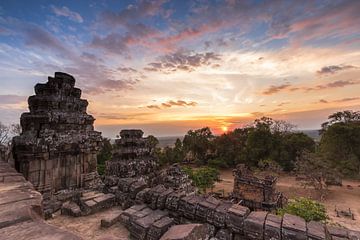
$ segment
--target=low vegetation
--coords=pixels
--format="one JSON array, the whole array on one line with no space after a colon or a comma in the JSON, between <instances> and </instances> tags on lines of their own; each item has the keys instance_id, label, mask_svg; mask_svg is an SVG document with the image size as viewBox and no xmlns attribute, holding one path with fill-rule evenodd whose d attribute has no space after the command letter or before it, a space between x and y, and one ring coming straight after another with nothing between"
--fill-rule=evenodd
<instances>
[{"instance_id":1,"label":"low vegetation","mask_svg":"<svg viewBox=\"0 0 360 240\"><path fill-rule=\"evenodd\" d=\"M282 216L286 213L298 216L304 218L307 222L312 221L326 221L327 219L326 210L324 205L316 201L306 198L298 198L291 200L284 208L278 209L278 210L277 214Z\"/></svg>"},{"instance_id":2,"label":"low vegetation","mask_svg":"<svg viewBox=\"0 0 360 240\"><path fill-rule=\"evenodd\" d=\"M193 169L189 167L186 167L182 169L187 173L194 184L202 193L206 193L206 190L214 187L215 182L220 181L220 173L217 169L209 167L203 167L195 169Z\"/></svg>"}]
</instances>

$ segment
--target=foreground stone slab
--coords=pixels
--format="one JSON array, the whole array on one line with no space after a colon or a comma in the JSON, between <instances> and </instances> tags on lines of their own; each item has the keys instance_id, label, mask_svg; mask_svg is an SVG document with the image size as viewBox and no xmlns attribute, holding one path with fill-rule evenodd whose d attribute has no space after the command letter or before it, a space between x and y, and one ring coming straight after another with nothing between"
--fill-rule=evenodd
<instances>
[{"instance_id":1,"label":"foreground stone slab","mask_svg":"<svg viewBox=\"0 0 360 240\"><path fill-rule=\"evenodd\" d=\"M106 228L110 227L111 226L120 220L120 217L123 212L120 208L109 213L102 219L101 220L101 227Z\"/></svg>"},{"instance_id":2,"label":"foreground stone slab","mask_svg":"<svg viewBox=\"0 0 360 240\"><path fill-rule=\"evenodd\" d=\"M179 239L186 240L202 240L207 238L207 229L205 225L201 224L185 224L183 225L176 225L171 227L160 239L161 240L181 240Z\"/></svg>"},{"instance_id":3,"label":"foreground stone slab","mask_svg":"<svg viewBox=\"0 0 360 240\"><path fill-rule=\"evenodd\" d=\"M264 230L265 220L268 214L269 213L264 211L260 211L258 212L251 212L248 216L244 221L244 234L249 240L253 239L251 240L263 239L264 235Z\"/></svg>"},{"instance_id":4,"label":"foreground stone slab","mask_svg":"<svg viewBox=\"0 0 360 240\"><path fill-rule=\"evenodd\" d=\"M27 182L24 177L18 175L14 169L10 167L9 163L0 162L0 233L0 240L80 240L81 238L71 233L46 224L43 220L42 195L39 192L35 191L31 183Z\"/></svg>"},{"instance_id":5,"label":"foreground stone slab","mask_svg":"<svg viewBox=\"0 0 360 240\"><path fill-rule=\"evenodd\" d=\"M308 239L311 240L322 240L326 239L326 237L325 226L321 223L320 222L310 221L307 225L307 231Z\"/></svg>"},{"instance_id":6,"label":"foreground stone slab","mask_svg":"<svg viewBox=\"0 0 360 240\"><path fill-rule=\"evenodd\" d=\"M306 231L307 231L306 224L305 220L297 216L286 214L285 214L283 218L282 231L282 239L285 240L307 240L307 236Z\"/></svg>"},{"instance_id":7,"label":"foreground stone slab","mask_svg":"<svg viewBox=\"0 0 360 240\"><path fill-rule=\"evenodd\" d=\"M281 217L273 214L268 214L267 219L266 217L264 238L266 240L280 240L281 238L281 224L282 220Z\"/></svg>"}]
</instances>

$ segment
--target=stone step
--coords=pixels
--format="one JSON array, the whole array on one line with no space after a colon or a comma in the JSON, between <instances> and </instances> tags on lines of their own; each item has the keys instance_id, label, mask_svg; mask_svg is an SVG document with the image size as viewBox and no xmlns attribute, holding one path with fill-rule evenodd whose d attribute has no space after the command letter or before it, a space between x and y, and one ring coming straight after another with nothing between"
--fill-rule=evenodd
<instances>
[{"instance_id":1,"label":"stone step","mask_svg":"<svg viewBox=\"0 0 360 240\"><path fill-rule=\"evenodd\" d=\"M105 216L105 217L101 219L101 227L106 228L110 227L111 226L120 220L120 217L123 212L121 209L117 209L113 211L112 211Z\"/></svg>"}]
</instances>

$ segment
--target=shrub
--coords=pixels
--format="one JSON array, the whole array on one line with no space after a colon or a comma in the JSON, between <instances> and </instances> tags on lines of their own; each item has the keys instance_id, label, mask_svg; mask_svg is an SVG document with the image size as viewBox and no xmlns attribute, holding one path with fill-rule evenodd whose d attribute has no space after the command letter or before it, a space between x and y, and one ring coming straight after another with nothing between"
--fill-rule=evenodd
<instances>
[{"instance_id":1,"label":"shrub","mask_svg":"<svg viewBox=\"0 0 360 240\"><path fill-rule=\"evenodd\" d=\"M211 188L213 187L215 182L220 180L219 178L220 174L218 170L214 168L208 167L202 167L197 169L193 169L186 167L187 168L183 168L183 171L187 173L195 186L205 193L207 188Z\"/></svg>"},{"instance_id":2,"label":"shrub","mask_svg":"<svg viewBox=\"0 0 360 240\"><path fill-rule=\"evenodd\" d=\"M303 218L308 222L313 220L316 221L325 221L327 218L326 211L324 205L316 201L306 198L304 198L300 197L293 200L288 203L284 208L278 209L278 215L282 215L282 216L286 213L298 216Z\"/></svg>"}]
</instances>

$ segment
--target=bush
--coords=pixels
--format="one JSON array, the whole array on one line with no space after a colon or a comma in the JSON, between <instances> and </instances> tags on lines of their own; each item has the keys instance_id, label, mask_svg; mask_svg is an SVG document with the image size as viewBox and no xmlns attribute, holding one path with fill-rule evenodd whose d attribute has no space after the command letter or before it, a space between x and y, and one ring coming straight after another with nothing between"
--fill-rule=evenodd
<instances>
[{"instance_id":1,"label":"bush","mask_svg":"<svg viewBox=\"0 0 360 240\"><path fill-rule=\"evenodd\" d=\"M304 198L300 197L293 200L288 203L284 208L278 209L278 215L282 215L282 216L286 213L298 216L303 218L308 222L313 220L314 221L325 221L327 218L326 211L324 205L316 201L306 198Z\"/></svg>"},{"instance_id":2,"label":"bush","mask_svg":"<svg viewBox=\"0 0 360 240\"><path fill-rule=\"evenodd\" d=\"M199 191L206 193L206 189L208 188L212 188L213 187L215 182L220 180L219 178L220 174L218 170L214 168L208 167L203 167L196 169L192 169L188 167L184 167L186 168L183 168L183 171L187 173L195 186L201 190Z\"/></svg>"}]
</instances>

